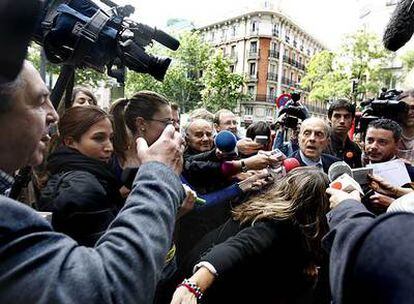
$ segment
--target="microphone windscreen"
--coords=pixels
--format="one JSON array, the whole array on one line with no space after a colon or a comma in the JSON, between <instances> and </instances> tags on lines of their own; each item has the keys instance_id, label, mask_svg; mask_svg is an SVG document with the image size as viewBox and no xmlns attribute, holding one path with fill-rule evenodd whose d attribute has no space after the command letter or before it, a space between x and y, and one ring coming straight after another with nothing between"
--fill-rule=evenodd
<instances>
[{"instance_id":1,"label":"microphone windscreen","mask_svg":"<svg viewBox=\"0 0 414 304\"><path fill-rule=\"evenodd\" d=\"M383 41L385 48L392 51L396 51L408 42L413 34L414 30L414 9L413 0L401 0L397 5L384 32Z\"/></svg>"},{"instance_id":2,"label":"microphone windscreen","mask_svg":"<svg viewBox=\"0 0 414 304\"><path fill-rule=\"evenodd\" d=\"M237 139L233 133L229 131L223 130L218 133L215 138L215 144L218 149L223 152L232 152L235 148L237 143Z\"/></svg>"},{"instance_id":3,"label":"microphone windscreen","mask_svg":"<svg viewBox=\"0 0 414 304\"><path fill-rule=\"evenodd\" d=\"M286 172L289 172L295 168L296 168L301 166L299 161L295 158L288 158L284 160L283 161L283 167L285 168Z\"/></svg>"},{"instance_id":4,"label":"microphone windscreen","mask_svg":"<svg viewBox=\"0 0 414 304\"><path fill-rule=\"evenodd\" d=\"M336 180L337 178L346 173L347 174L351 177L353 176L352 170L351 168L346 162L342 161L339 161L334 163L329 167L328 172L328 177L330 181L331 182Z\"/></svg>"}]
</instances>

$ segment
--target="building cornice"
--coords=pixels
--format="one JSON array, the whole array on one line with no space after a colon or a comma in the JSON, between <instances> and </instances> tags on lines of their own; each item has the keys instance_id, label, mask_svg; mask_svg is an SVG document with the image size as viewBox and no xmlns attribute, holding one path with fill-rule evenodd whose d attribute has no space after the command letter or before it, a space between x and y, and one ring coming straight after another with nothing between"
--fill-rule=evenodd
<instances>
[{"instance_id":1,"label":"building cornice","mask_svg":"<svg viewBox=\"0 0 414 304\"><path fill-rule=\"evenodd\" d=\"M308 39L313 41L314 43L318 44L319 47L323 49L328 49L325 44L320 41L309 33L299 25L294 22L291 18L278 11L264 10L259 10L255 11L247 12L246 13L233 17L232 17L213 23L197 28L199 32L211 30L209 29L219 28L223 26L227 26L235 23L256 17L261 17L263 15L281 18L281 22L298 31Z\"/></svg>"}]
</instances>

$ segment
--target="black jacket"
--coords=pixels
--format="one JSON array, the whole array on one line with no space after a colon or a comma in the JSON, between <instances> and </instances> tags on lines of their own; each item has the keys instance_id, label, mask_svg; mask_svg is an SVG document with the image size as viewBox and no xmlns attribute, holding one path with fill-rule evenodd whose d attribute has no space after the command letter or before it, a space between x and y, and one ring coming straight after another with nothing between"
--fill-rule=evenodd
<instances>
[{"instance_id":1,"label":"black jacket","mask_svg":"<svg viewBox=\"0 0 414 304\"><path fill-rule=\"evenodd\" d=\"M38 205L39 211L48 211L53 213L52 220L52 225L56 231L62 232L70 236L80 244L87 246L94 246L99 237L104 233L109 225L114 219L122 206L123 202L119 192L119 185L114 174L106 164L100 161L89 158L81 154L75 150L64 147L59 149L48 158L48 168L52 175L48 182L46 187L42 190Z\"/></svg>"},{"instance_id":2,"label":"black jacket","mask_svg":"<svg viewBox=\"0 0 414 304\"><path fill-rule=\"evenodd\" d=\"M358 168L362 167L362 162L361 155L362 157L362 152L358 145L350 140L348 136L347 137L344 145L340 139L336 136L333 133L330 138L330 144L324 152L327 154L331 155L343 160L352 168Z\"/></svg>"},{"instance_id":3,"label":"black jacket","mask_svg":"<svg viewBox=\"0 0 414 304\"><path fill-rule=\"evenodd\" d=\"M299 228L290 221L268 221L258 222L252 226L240 225L238 221L230 220L223 225L205 236L193 250L186 261L185 271L187 276L191 273L192 267L200 261L206 261L213 265L217 271L218 277L206 293L204 303L312 303L312 297L309 292L311 284L304 275L303 270L309 263L311 259L307 251Z\"/></svg>"}]
</instances>

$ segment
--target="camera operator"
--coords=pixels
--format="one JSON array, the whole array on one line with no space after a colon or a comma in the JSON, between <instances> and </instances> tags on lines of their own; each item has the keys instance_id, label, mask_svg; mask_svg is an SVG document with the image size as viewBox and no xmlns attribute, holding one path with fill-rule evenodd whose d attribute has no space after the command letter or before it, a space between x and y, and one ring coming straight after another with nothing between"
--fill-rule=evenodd
<instances>
[{"instance_id":1,"label":"camera operator","mask_svg":"<svg viewBox=\"0 0 414 304\"><path fill-rule=\"evenodd\" d=\"M330 128L327 122L320 118L312 117L303 121L300 128L299 137L299 150L295 152L292 156L298 160L302 166L315 166L321 168L327 174L331 164L341 160L331 155L321 153L327 146L329 140Z\"/></svg>"},{"instance_id":2,"label":"camera operator","mask_svg":"<svg viewBox=\"0 0 414 304\"><path fill-rule=\"evenodd\" d=\"M409 90L403 92L399 97L399 101L404 101L408 105L409 109L401 123L402 128L402 132L401 139L398 146L399 149L398 154L400 157L412 162L414 161L414 90Z\"/></svg>"},{"instance_id":3,"label":"camera operator","mask_svg":"<svg viewBox=\"0 0 414 304\"><path fill-rule=\"evenodd\" d=\"M362 152L358 146L358 145L351 141L348 135L348 133L352 126L352 123L355 117L355 106L345 99L340 99L332 102L328 110L328 116L331 126L331 131L330 142L327 148L324 152L344 160L351 168L357 168L362 167L361 156Z\"/></svg>"},{"instance_id":4,"label":"camera operator","mask_svg":"<svg viewBox=\"0 0 414 304\"><path fill-rule=\"evenodd\" d=\"M137 150L141 166L134 183L134 187L123 208L106 233L102 236L93 249L80 246L68 236L53 231L49 223L31 209L3 195L0 195L0 286L0 303L151 303L156 285L163 267L166 255L171 244L176 211L184 196L184 191L178 176L182 168L181 138L172 126L168 126L157 141L149 148L142 138L137 139ZM48 140L48 127L58 118L49 98L49 93L39 74L30 63L26 62L16 81L0 86L0 143L2 147L0 154L0 183L3 189L11 185L11 173L27 165L35 166L42 162L44 153Z\"/></svg>"},{"instance_id":5,"label":"camera operator","mask_svg":"<svg viewBox=\"0 0 414 304\"><path fill-rule=\"evenodd\" d=\"M289 128L286 127L285 121L286 117L286 113L279 116L275 124L275 128L278 128L275 137L272 148L273 150L277 149L286 155L291 155L299 149L298 137L300 129L301 121L298 120L295 124ZM290 140L285 141L286 136Z\"/></svg>"}]
</instances>

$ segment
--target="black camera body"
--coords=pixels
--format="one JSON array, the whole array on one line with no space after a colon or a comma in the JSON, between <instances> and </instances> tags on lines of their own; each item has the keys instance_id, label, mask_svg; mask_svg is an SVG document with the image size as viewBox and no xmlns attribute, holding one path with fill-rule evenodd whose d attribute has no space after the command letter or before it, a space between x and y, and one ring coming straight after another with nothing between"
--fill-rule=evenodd
<instances>
[{"instance_id":1,"label":"black camera body","mask_svg":"<svg viewBox=\"0 0 414 304\"><path fill-rule=\"evenodd\" d=\"M405 114L409 111L408 105L404 102L398 100L399 95L403 92L394 89L390 90L383 88L380 94L377 99L373 99L360 103L364 108L360 116L356 116L356 132L365 134L369 123L372 121L382 118L386 118L401 123Z\"/></svg>"},{"instance_id":2,"label":"black camera body","mask_svg":"<svg viewBox=\"0 0 414 304\"><path fill-rule=\"evenodd\" d=\"M117 78L118 82L124 83L125 66L139 73L148 73L158 80L162 81L172 59L159 57L146 53L145 47L155 40L169 48L175 50L179 47L179 42L164 32L126 18L135 11L131 5L121 7L109 0L101 0L110 7L109 13L90 0L46 0L43 11L34 34L34 40L44 47L47 59L51 62L57 64L69 65L78 68L90 67L100 72L108 71L108 75Z\"/></svg>"},{"instance_id":3,"label":"black camera body","mask_svg":"<svg viewBox=\"0 0 414 304\"><path fill-rule=\"evenodd\" d=\"M295 92L291 94L291 100L287 102L285 106L280 110L278 116L285 114L285 116L280 122L282 126L292 129L296 129L299 122L299 118L302 121L306 119L310 116L308 111L306 107L299 102L300 98L300 94Z\"/></svg>"}]
</instances>

